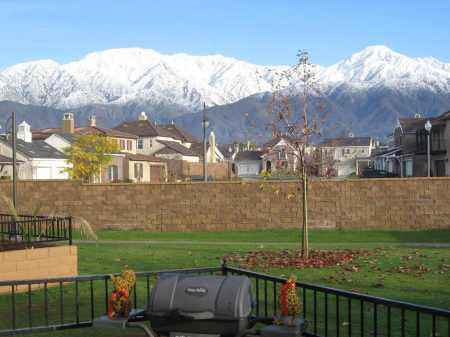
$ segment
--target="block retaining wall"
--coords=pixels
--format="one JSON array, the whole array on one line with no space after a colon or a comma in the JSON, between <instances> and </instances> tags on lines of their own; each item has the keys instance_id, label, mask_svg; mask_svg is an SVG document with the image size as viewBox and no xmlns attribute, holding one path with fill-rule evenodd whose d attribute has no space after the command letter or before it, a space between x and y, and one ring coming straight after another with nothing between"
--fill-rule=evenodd
<instances>
[{"instance_id":1,"label":"block retaining wall","mask_svg":"<svg viewBox=\"0 0 450 337\"><path fill-rule=\"evenodd\" d=\"M44 213L79 216L87 220L93 227L132 228L138 228L153 231L191 231L284 228L298 228L301 224L301 188L297 182L231 182L152 184L112 184L88 185L73 181L19 181L18 186L18 198L19 212L26 213L39 205ZM450 228L450 178L438 178L326 180L312 182L308 196L310 223L311 227L320 228L355 229L417 229ZM0 182L0 194L10 193L10 182ZM0 211L7 211L4 202L0 198Z\"/></svg>"}]
</instances>

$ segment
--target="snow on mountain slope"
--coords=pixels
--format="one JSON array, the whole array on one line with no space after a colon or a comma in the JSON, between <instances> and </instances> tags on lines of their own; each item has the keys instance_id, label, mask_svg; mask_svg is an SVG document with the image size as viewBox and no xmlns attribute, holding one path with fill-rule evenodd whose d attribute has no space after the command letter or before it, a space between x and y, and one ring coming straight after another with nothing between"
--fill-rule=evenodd
<instances>
[{"instance_id":1,"label":"snow on mountain slope","mask_svg":"<svg viewBox=\"0 0 450 337\"><path fill-rule=\"evenodd\" d=\"M416 87L434 87L450 91L450 64L443 63L433 58L411 58L393 51L385 46L370 46L359 52L354 54L349 58L325 69L319 76L322 83L335 84L344 83L355 86L368 87L382 85L393 88Z\"/></svg>"},{"instance_id":2,"label":"snow on mountain slope","mask_svg":"<svg viewBox=\"0 0 450 337\"><path fill-rule=\"evenodd\" d=\"M170 102L195 108L200 106L203 100L209 105L219 105L233 102L257 92L269 90L273 70L267 67L259 66L219 55L205 56L191 56L186 54L164 55L148 49L128 48L126 49L114 49L89 54L80 61L60 65L52 61L38 61L19 64L6 69L0 75L0 100L9 100L27 104L32 104L66 108L77 107L89 104L105 104L110 103L123 104L135 101Z\"/></svg>"},{"instance_id":3,"label":"snow on mountain slope","mask_svg":"<svg viewBox=\"0 0 450 337\"><path fill-rule=\"evenodd\" d=\"M192 110L198 109L203 101L210 105L220 105L232 103L253 94L270 90L272 81L285 66L268 67L255 65L232 58L219 55L195 56L184 54L164 55L150 49L132 48L108 50L89 54L81 60L62 65L50 60L44 60L18 64L0 72L0 100L8 100L23 103L64 109L80 107L91 104L122 104L135 103L176 104ZM450 64L443 63L433 58L411 58L395 52L384 46L371 46L330 67L317 67L318 78L323 87L335 88L344 84L349 87L358 90L370 87L383 86L401 90L412 88L426 88L450 92Z\"/></svg>"}]
</instances>

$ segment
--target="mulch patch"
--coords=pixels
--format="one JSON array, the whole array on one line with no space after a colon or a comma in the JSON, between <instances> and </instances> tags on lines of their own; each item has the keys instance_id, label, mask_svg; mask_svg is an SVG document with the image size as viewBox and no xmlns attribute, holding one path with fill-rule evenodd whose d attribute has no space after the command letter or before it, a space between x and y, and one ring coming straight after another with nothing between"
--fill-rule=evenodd
<instances>
[{"instance_id":1,"label":"mulch patch","mask_svg":"<svg viewBox=\"0 0 450 337\"><path fill-rule=\"evenodd\" d=\"M300 250L266 251L254 251L246 253L234 253L223 257L228 263L232 263L238 265L243 268L256 267L265 269L268 268L287 268L287 267L300 269L307 268L320 268L334 266L343 266L353 261L357 258L372 255L368 251L360 250L350 250L311 250L307 259L303 258Z\"/></svg>"}]
</instances>

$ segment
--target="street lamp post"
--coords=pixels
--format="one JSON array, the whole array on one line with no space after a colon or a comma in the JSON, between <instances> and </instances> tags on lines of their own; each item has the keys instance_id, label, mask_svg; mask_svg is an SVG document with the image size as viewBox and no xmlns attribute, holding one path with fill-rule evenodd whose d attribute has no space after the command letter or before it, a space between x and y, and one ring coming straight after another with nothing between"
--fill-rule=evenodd
<instances>
[{"instance_id":1,"label":"street lamp post","mask_svg":"<svg viewBox=\"0 0 450 337\"><path fill-rule=\"evenodd\" d=\"M203 168L204 180L206 183L208 178L207 171L207 148L206 131L209 125L209 122L207 118L206 112L206 106L204 102L203 105L203 118L202 122L203 130Z\"/></svg>"},{"instance_id":2,"label":"street lamp post","mask_svg":"<svg viewBox=\"0 0 450 337\"><path fill-rule=\"evenodd\" d=\"M12 112L10 117L7 120L5 124L5 132L7 128L7 124L11 121L11 133L12 139L11 143L12 147L13 171L12 198L13 205L16 210L17 204L17 166L16 145L16 113Z\"/></svg>"},{"instance_id":3,"label":"street lamp post","mask_svg":"<svg viewBox=\"0 0 450 337\"><path fill-rule=\"evenodd\" d=\"M425 129L427 133L427 176L430 177L431 175L431 157L430 153L431 151L430 136L432 125L430 121L428 119L425 124Z\"/></svg>"}]
</instances>

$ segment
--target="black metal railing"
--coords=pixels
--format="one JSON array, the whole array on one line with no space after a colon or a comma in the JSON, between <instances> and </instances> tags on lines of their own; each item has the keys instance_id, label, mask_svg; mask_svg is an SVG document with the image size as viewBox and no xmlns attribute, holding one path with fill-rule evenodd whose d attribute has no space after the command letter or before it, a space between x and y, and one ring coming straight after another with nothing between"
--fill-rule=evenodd
<instances>
[{"instance_id":1,"label":"black metal railing","mask_svg":"<svg viewBox=\"0 0 450 337\"><path fill-rule=\"evenodd\" d=\"M94 318L103 315L107 312L110 293L112 289L110 282L110 275L90 275L84 276L29 280L5 281L0 281L0 336L12 335L14 334L87 327L91 326ZM213 268L202 268L160 271L154 272L136 272L137 280L130 297L134 308L142 308L146 306L149 298L153 283L157 275L161 273L174 272L194 274L222 274L222 268L217 267Z\"/></svg>"},{"instance_id":2,"label":"black metal railing","mask_svg":"<svg viewBox=\"0 0 450 337\"><path fill-rule=\"evenodd\" d=\"M450 311L446 310L373 296L327 287L305 283L297 282L298 291L303 305L303 312L308 324L308 336L342 336L349 337L353 336L390 337L435 337L450 336ZM245 275L253 281L255 296L255 315L269 317L277 314L278 293L281 286L286 280L282 278L237 268L224 266L224 272L237 275Z\"/></svg>"},{"instance_id":3,"label":"black metal railing","mask_svg":"<svg viewBox=\"0 0 450 337\"><path fill-rule=\"evenodd\" d=\"M43 242L65 241L69 241L69 244L72 244L72 217L52 217L44 216L18 215L14 216L7 214L0 214L0 241L7 242L19 242L25 244L31 244Z\"/></svg>"},{"instance_id":4,"label":"black metal railing","mask_svg":"<svg viewBox=\"0 0 450 337\"><path fill-rule=\"evenodd\" d=\"M404 337L417 336L436 337L450 336L450 311L346 291L299 282L297 284L303 307L303 311L308 324L306 336L381 336ZM92 326L93 320L107 312L111 287L109 275L84 276L33 280L9 281L0 281L0 336L41 331L88 327ZM244 275L250 278L253 284L254 302L253 315L262 318L270 318L278 314L278 296L280 288L286 279L224 265L217 268L200 268L137 273L136 285L131 295L133 308L144 308L148 301L154 281L159 273L175 272L193 274L227 274Z\"/></svg>"}]
</instances>

